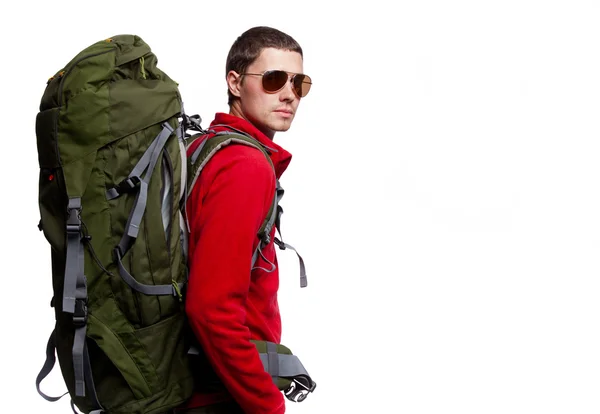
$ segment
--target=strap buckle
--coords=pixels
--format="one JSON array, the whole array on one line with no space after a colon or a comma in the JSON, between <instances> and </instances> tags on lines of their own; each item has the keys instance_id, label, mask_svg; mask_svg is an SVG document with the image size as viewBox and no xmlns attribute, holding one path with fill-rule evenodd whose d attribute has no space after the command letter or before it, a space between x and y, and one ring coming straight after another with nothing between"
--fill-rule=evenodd
<instances>
[{"instance_id":1,"label":"strap buckle","mask_svg":"<svg viewBox=\"0 0 600 414\"><path fill-rule=\"evenodd\" d=\"M133 190L138 187L141 181L141 179L137 176L133 176L125 179L116 186L114 188L118 190L119 194L129 192Z\"/></svg>"},{"instance_id":2,"label":"strap buckle","mask_svg":"<svg viewBox=\"0 0 600 414\"><path fill-rule=\"evenodd\" d=\"M83 299L75 299L75 306L73 316L73 323L75 327L82 327L87 324L88 314L87 301Z\"/></svg>"},{"instance_id":3,"label":"strap buckle","mask_svg":"<svg viewBox=\"0 0 600 414\"><path fill-rule=\"evenodd\" d=\"M276 237L274 239L274 243L278 246L280 250L286 250L286 246L287 247L284 242L280 240Z\"/></svg>"},{"instance_id":4,"label":"strap buckle","mask_svg":"<svg viewBox=\"0 0 600 414\"><path fill-rule=\"evenodd\" d=\"M308 386L302 382L295 378L294 378L291 385L288 389L284 391L284 395L285 395L287 399L293 402L301 402L305 400L309 394L313 392L316 387L316 382L312 381L307 381L311 384Z\"/></svg>"},{"instance_id":5,"label":"strap buckle","mask_svg":"<svg viewBox=\"0 0 600 414\"><path fill-rule=\"evenodd\" d=\"M68 217L66 224L66 231L69 233L74 233L78 234L81 230L81 218L80 214L81 212L81 208L71 208L67 209Z\"/></svg>"}]
</instances>

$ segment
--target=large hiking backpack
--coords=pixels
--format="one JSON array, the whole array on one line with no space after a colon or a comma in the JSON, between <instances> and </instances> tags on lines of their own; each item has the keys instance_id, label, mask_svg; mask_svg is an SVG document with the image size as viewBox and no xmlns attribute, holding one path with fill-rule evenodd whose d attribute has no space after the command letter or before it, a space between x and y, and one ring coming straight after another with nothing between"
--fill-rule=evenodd
<instances>
[{"instance_id":1,"label":"large hiking backpack","mask_svg":"<svg viewBox=\"0 0 600 414\"><path fill-rule=\"evenodd\" d=\"M37 387L53 367L55 350L72 402L82 411L102 410L113 413L162 413L186 400L192 392L193 382L188 363L182 290L187 278L185 227L180 208L185 197L186 167L182 103L177 84L157 67L157 59L143 39L132 35L120 35L94 44L82 51L48 81L36 120L36 129L40 172L39 187L40 227L51 246L53 299L51 304L55 310L56 324L48 342L46 363L37 379Z\"/></svg>"},{"instance_id":2,"label":"large hiking backpack","mask_svg":"<svg viewBox=\"0 0 600 414\"><path fill-rule=\"evenodd\" d=\"M261 148L252 137L238 135L214 137L205 141L193 159L186 159L186 141L208 136L200 126L199 117L185 115L177 84L157 67L157 58L141 38L134 35L119 35L96 43L83 50L47 82L36 121L36 130L40 173L39 186L40 228L51 246L53 299L56 323L48 341L46 361L36 380L37 391L50 402L62 397L49 397L40 390L40 384L53 368L57 357L73 406L85 413L162 414L184 402L192 393L194 381L189 359L193 353L193 337L185 322L184 296L187 279L187 226L185 220L185 201L190 188L203 167L219 148L232 143L244 143ZM286 347L278 346L282 354L281 362L273 356L274 344L270 344L265 369L282 375L273 375L275 381L285 385L286 395L294 391L294 384L314 390L314 384L302 366ZM278 188L271 211L261 228L263 243L282 211L278 203L284 191ZM301 257L301 285L307 285ZM256 343L259 353L266 343ZM292 247L278 240L280 248ZM192 136L187 131L200 132Z\"/></svg>"}]
</instances>

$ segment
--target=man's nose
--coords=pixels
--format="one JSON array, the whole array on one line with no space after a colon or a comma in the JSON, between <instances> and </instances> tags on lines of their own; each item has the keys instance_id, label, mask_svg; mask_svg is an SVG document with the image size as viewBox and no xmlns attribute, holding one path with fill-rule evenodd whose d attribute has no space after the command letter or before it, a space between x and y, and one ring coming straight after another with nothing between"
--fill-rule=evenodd
<instances>
[{"instance_id":1,"label":"man's nose","mask_svg":"<svg viewBox=\"0 0 600 414\"><path fill-rule=\"evenodd\" d=\"M293 101L296 97L295 93L293 89L293 83L291 79L288 79L284 87L281 92L280 99L283 101Z\"/></svg>"}]
</instances>

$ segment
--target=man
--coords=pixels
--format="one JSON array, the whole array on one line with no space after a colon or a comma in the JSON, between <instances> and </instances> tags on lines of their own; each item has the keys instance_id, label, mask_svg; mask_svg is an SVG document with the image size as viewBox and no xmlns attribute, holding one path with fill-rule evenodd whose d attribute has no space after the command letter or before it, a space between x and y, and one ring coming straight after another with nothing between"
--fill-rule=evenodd
<instances>
[{"instance_id":1,"label":"man","mask_svg":"<svg viewBox=\"0 0 600 414\"><path fill-rule=\"evenodd\" d=\"M190 228L189 255L190 272L186 306L190 326L197 339L206 362L205 369L197 369L198 389L185 406L189 413L245 413L280 414L285 412L284 397L264 368L252 339L281 343L281 321L277 298L279 279L273 227L269 243L262 251L252 268L252 256L259 244L258 231L272 204L277 180L290 163L291 154L273 142L275 132L289 130L301 100L310 91L311 79L303 74L303 52L298 43L287 34L269 27L255 27L242 34L233 44L227 58L226 73L230 113L217 113L209 129L216 132L234 129L249 135L268 148L275 171L261 151L246 145L228 145L216 153L203 169L189 197L187 208ZM188 155L193 154L199 142L195 142L188 150Z\"/></svg>"}]
</instances>

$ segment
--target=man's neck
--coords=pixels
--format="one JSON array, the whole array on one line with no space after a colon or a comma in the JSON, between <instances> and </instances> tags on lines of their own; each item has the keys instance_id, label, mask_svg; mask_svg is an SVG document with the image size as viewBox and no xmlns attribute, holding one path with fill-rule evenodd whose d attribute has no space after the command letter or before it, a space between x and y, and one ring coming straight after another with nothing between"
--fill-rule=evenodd
<instances>
[{"instance_id":1,"label":"man's neck","mask_svg":"<svg viewBox=\"0 0 600 414\"><path fill-rule=\"evenodd\" d=\"M261 128L248 119L244 114L239 105L239 99L230 105L230 109L229 114L243 119L249 122L253 125L260 131L269 139L272 141L274 140L275 131L267 130Z\"/></svg>"}]
</instances>

